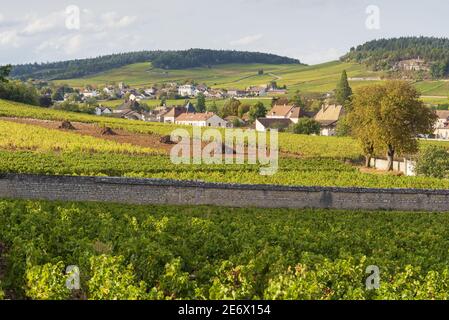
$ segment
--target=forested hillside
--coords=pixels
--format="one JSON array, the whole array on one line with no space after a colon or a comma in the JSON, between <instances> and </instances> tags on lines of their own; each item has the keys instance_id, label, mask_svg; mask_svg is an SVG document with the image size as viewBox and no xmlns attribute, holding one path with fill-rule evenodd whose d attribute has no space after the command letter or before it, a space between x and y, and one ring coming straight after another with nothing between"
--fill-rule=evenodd
<instances>
[{"instance_id":1,"label":"forested hillside","mask_svg":"<svg viewBox=\"0 0 449 320\"><path fill-rule=\"evenodd\" d=\"M402 37L398 38L374 40L366 43L355 48L351 48L350 52L341 58L342 61L363 63L374 70L393 70L399 62L406 60L419 58L425 61L429 69L430 75L434 78L441 78L449 75L449 39L444 38L426 37Z\"/></svg>"},{"instance_id":2,"label":"forested hillside","mask_svg":"<svg viewBox=\"0 0 449 320\"><path fill-rule=\"evenodd\" d=\"M266 53L217 50L191 49L183 51L145 51L116 54L87 59L74 60L50 63L17 65L13 67L11 74L13 78L27 79L31 78L36 79L50 80L78 78L98 73L131 64L145 62L151 62L155 68L168 69L181 69L199 67L206 67L216 65L235 63L244 64L254 63L271 64L300 64L299 60Z\"/></svg>"}]
</instances>

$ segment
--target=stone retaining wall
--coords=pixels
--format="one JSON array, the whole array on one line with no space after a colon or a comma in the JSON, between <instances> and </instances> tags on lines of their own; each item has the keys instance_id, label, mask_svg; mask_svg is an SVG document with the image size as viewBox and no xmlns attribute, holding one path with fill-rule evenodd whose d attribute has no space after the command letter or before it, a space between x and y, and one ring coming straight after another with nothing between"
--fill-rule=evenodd
<instances>
[{"instance_id":1,"label":"stone retaining wall","mask_svg":"<svg viewBox=\"0 0 449 320\"><path fill-rule=\"evenodd\" d=\"M310 208L386 210L423 211L449 212L449 190L380 189L313 187L296 187L265 185L239 185L181 181L100 177L39 176L35 175L11 175L0 175L0 198L31 199L73 201L88 201L139 204L202 205L207 205L239 207L282 208Z\"/></svg>"}]
</instances>

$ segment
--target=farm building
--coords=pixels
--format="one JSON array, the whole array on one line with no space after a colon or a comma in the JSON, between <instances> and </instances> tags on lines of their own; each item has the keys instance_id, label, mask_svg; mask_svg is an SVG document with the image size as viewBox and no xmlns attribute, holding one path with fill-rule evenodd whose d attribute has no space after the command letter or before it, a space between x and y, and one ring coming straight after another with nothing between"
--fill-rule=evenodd
<instances>
[{"instance_id":1,"label":"farm building","mask_svg":"<svg viewBox=\"0 0 449 320\"><path fill-rule=\"evenodd\" d=\"M184 113L177 117L175 123L179 125L188 125L202 127L222 127L226 128L228 126L228 122L215 114L210 112L208 113Z\"/></svg>"}]
</instances>

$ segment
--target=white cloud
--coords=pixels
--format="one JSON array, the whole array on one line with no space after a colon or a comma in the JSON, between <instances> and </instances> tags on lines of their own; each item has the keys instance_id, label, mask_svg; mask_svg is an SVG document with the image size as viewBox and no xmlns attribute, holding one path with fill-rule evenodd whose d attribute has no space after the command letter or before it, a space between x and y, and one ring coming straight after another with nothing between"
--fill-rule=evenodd
<instances>
[{"instance_id":1,"label":"white cloud","mask_svg":"<svg viewBox=\"0 0 449 320\"><path fill-rule=\"evenodd\" d=\"M35 35L39 33L43 33L48 32L56 28L61 28L61 29L65 27L64 22L65 17L63 12L54 12L47 16L40 18L34 15L28 16L26 17L27 23L21 33L27 36Z\"/></svg>"},{"instance_id":2,"label":"white cloud","mask_svg":"<svg viewBox=\"0 0 449 320\"><path fill-rule=\"evenodd\" d=\"M252 35L246 36L237 40L234 40L230 42L230 45L233 46L242 46L251 44L263 38L263 35L261 34L255 34L257 35Z\"/></svg>"},{"instance_id":3,"label":"white cloud","mask_svg":"<svg viewBox=\"0 0 449 320\"><path fill-rule=\"evenodd\" d=\"M102 15L101 18L105 26L113 29L114 28L121 28L126 27L130 25L136 21L136 17L134 16L125 16L121 17L115 12L109 12Z\"/></svg>"},{"instance_id":4,"label":"white cloud","mask_svg":"<svg viewBox=\"0 0 449 320\"><path fill-rule=\"evenodd\" d=\"M12 30L7 30L9 31L0 32L0 45L3 46L11 46L18 47L19 45L19 38L16 31Z\"/></svg>"},{"instance_id":5,"label":"white cloud","mask_svg":"<svg viewBox=\"0 0 449 320\"><path fill-rule=\"evenodd\" d=\"M69 55L73 55L79 53L82 48L83 41L83 37L79 34L76 35L71 37L67 40L67 44L65 47L65 52Z\"/></svg>"},{"instance_id":6,"label":"white cloud","mask_svg":"<svg viewBox=\"0 0 449 320\"><path fill-rule=\"evenodd\" d=\"M83 40L83 36L80 34L76 34L74 35L67 35L47 40L38 45L35 50L36 53L41 53L46 51L59 50L63 50L68 56L72 56L78 53L82 50Z\"/></svg>"}]
</instances>

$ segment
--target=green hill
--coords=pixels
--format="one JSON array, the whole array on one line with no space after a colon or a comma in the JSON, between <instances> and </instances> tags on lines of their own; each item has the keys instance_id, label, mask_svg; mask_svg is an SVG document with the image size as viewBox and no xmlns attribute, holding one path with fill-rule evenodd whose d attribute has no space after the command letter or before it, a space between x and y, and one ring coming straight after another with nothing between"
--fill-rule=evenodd
<instances>
[{"instance_id":1,"label":"green hill","mask_svg":"<svg viewBox=\"0 0 449 320\"><path fill-rule=\"evenodd\" d=\"M135 63L151 62L154 66L165 70L178 69L184 69L198 67L209 67L219 65L232 63L247 64L255 63L278 64L300 64L299 60L267 53L225 50L190 49L181 51L146 51L123 53L110 55L87 59L82 59L48 63L18 65L13 67L11 76L15 78L48 80L67 79L92 75Z\"/></svg>"},{"instance_id":2,"label":"green hill","mask_svg":"<svg viewBox=\"0 0 449 320\"><path fill-rule=\"evenodd\" d=\"M349 77L361 79L366 78L377 78L382 76L382 72L373 72L361 64L334 61L327 63L311 66L292 64L288 65L248 64L229 64L211 67L170 70L155 68L149 63L141 63L129 65L92 76L66 80L59 80L55 82L61 84L68 84L75 87L82 87L86 85L105 85L124 81L128 85L139 87L149 86L156 83L179 82L194 80L199 83L204 83L212 87L228 89L232 88L241 89L254 85L265 85L271 81L277 81L278 85L286 85L291 92L299 88L302 92L321 93L333 90L343 70L347 70ZM350 83L355 88L367 83L367 81L357 80ZM258 73L261 69L265 70L263 76Z\"/></svg>"},{"instance_id":3,"label":"green hill","mask_svg":"<svg viewBox=\"0 0 449 320\"><path fill-rule=\"evenodd\" d=\"M444 78L449 76L449 39L445 38L425 37L403 37L399 38L383 39L370 41L355 48L352 48L348 54L342 57L342 61L362 63L374 70L379 70L392 71L395 73L403 73L411 68L402 68L400 63L409 60L420 60L424 67L419 67L419 71L414 67L412 68L419 77L431 77L434 79Z\"/></svg>"}]
</instances>

